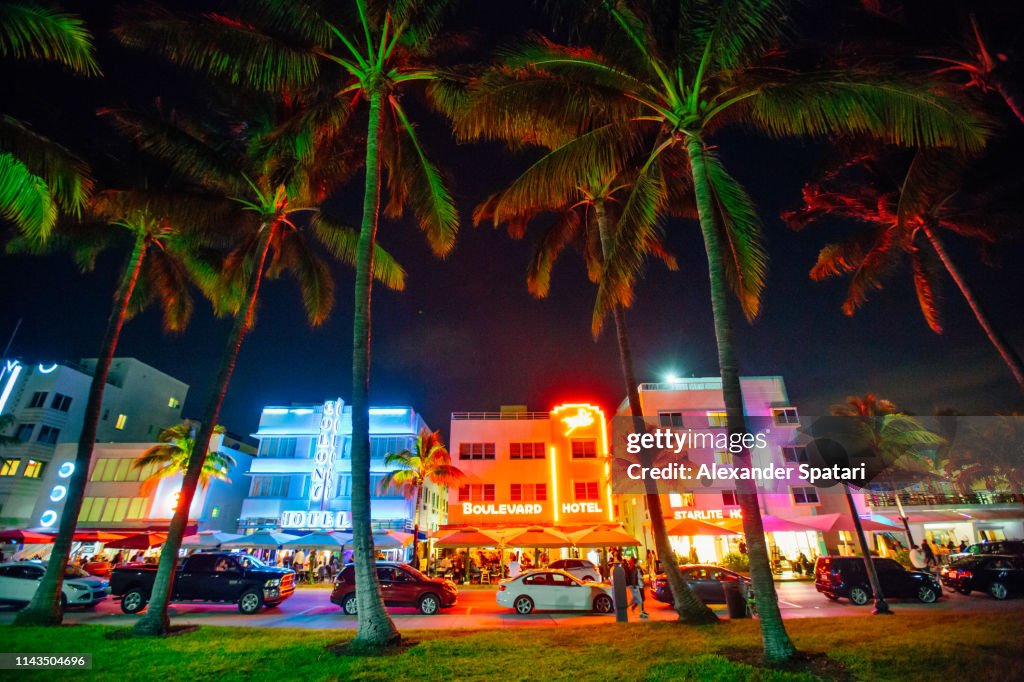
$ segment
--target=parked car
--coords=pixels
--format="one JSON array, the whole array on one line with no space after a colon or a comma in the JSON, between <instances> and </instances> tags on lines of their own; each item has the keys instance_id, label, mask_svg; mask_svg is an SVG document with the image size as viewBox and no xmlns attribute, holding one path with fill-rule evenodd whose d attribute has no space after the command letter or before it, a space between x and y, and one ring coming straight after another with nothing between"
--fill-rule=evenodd
<instances>
[{"instance_id":1,"label":"parked car","mask_svg":"<svg viewBox=\"0 0 1024 682\"><path fill-rule=\"evenodd\" d=\"M873 597L864 558L851 556L824 556L818 558L814 571L816 589L830 599L848 598L854 605L866 605ZM929 573L921 571L909 571L893 559L885 558L872 558L885 598L915 598L924 603L934 603L943 595L942 588L938 578Z\"/></svg>"},{"instance_id":2,"label":"parked car","mask_svg":"<svg viewBox=\"0 0 1024 682\"><path fill-rule=\"evenodd\" d=\"M562 559L551 562L546 568L561 570L565 571L584 581L599 581L601 576L600 570L595 564L588 560L582 559Z\"/></svg>"},{"instance_id":3,"label":"parked car","mask_svg":"<svg viewBox=\"0 0 1024 682\"><path fill-rule=\"evenodd\" d=\"M0 604L19 606L26 606L32 599L46 570L46 564L38 562L10 562L0 564ZM62 607L81 606L87 608L93 608L110 594L110 587L107 581L89 575L76 567L68 566L66 570L62 589L61 602Z\"/></svg>"},{"instance_id":4,"label":"parked car","mask_svg":"<svg viewBox=\"0 0 1024 682\"><path fill-rule=\"evenodd\" d=\"M455 584L450 580L442 578L429 578L411 566L395 562L376 562L377 575L385 605L390 606L404 606L417 607L423 615L433 615L443 608L451 607L457 603L458 593ZM354 615L358 613L355 594L356 582L354 564L348 564L336 577L330 599L348 615Z\"/></svg>"},{"instance_id":5,"label":"parked car","mask_svg":"<svg viewBox=\"0 0 1024 682\"><path fill-rule=\"evenodd\" d=\"M694 564L679 567L684 579L695 594L703 603L725 603L724 582L739 582L749 586L749 579L745 576L728 569L713 565ZM674 604L674 598L666 576L663 572L656 576L652 584L653 593L656 600L669 604Z\"/></svg>"},{"instance_id":6,"label":"parked car","mask_svg":"<svg viewBox=\"0 0 1024 682\"><path fill-rule=\"evenodd\" d=\"M258 559L249 555L221 552L203 552L189 556L179 565L173 586L172 601L194 601L235 603L242 614L255 614L265 607L274 608L294 593L295 574L293 570L266 565ZM113 569L111 580L111 589L116 598L120 598L122 611L131 614L141 611L149 601L158 566L154 564L131 564Z\"/></svg>"},{"instance_id":7,"label":"parked car","mask_svg":"<svg viewBox=\"0 0 1024 682\"><path fill-rule=\"evenodd\" d=\"M528 614L536 610L554 610L561 611L574 610L591 611L602 614L611 613L614 607L611 587L608 583L584 582L564 570L530 570L515 578L503 580L499 583L496 599L499 605L514 609L518 614Z\"/></svg>"},{"instance_id":8,"label":"parked car","mask_svg":"<svg viewBox=\"0 0 1024 682\"><path fill-rule=\"evenodd\" d=\"M941 579L945 586L967 596L973 591L986 592L996 599L1000 600L1005 599L1012 594L1024 593L1024 558L1018 556L980 555L960 562L946 572Z\"/></svg>"},{"instance_id":9,"label":"parked car","mask_svg":"<svg viewBox=\"0 0 1024 682\"><path fill-rule=\"evenodd\" d=\"M949 562L953 563L957 560L979 555L1007 555L1024 556L1024 541L1016 540L1001 540L973 544L968 546L964 552L960 552L950 555Z\"/></svg>"}]
</instances>

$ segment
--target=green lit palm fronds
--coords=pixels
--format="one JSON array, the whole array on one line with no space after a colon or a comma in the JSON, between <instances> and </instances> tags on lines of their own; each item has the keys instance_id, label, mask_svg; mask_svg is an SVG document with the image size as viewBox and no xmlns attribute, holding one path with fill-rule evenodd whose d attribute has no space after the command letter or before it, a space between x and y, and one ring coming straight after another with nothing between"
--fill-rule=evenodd
<instances>
[{"instance_id":1,"label":"green lit palm fronds","mask_svg":"<svg viewBox=\"0 0 1024 682\"><path fill-rule=\"evenodd\" d=\"M176 474L183 474L187 468L195 443L195 435L198 425L189 420L163 429L158 436L159 444L146 449L134 460L132 466L136 469L152 468L150 475L143 483L143 492L150 492L160 480ZM236 465L235 459L226 452L210 449L204 461L199 480L200 486L205 489L214 479L230 483L229 471ZM214 427L214 434L222 434L226 431L223 426Z\"/></svg>"},{"instance_id":2,"label":"green lit palm fronds","mask_svg":"<svg viewBox=\"0 0 1024 682\"><path fill-rule=\"evenodd\" d=\"M24 60L33 60L59 63L83 75L98 75L100 71L95 59L92 37L82 20L75 15L62 12L31 2L15 2L0 3L0 56Z\"/></svg>"},{"instance_id":3,"label":"green lit palm fronds","mask_svg":"<svg viewBox=\"0 0 1024 682\"><path fill-rule=\"evenodd\" d=\"M43 179L50 193L60 208L75 215L79 214L93 188L93 180L86 164L65 148L33 130L24 123L8 116L0 114L0 153L10 154L26 166L35 175Z\"/></svg>"},{"instance_id":4,"label":"green lit palm fronds","mask_svg":"<svg viewBox=\"0 0 1024 682\"><path fill-rule=\"evenodd\" d=\"M425 429L418 434L412 449L385 454L384 465L390 469L381 480L379 492L396 491L408 498L415 500L417 493L428 481L440 486L451 485L464 477L464 473L451 463L451 457L438 432Z\"/></svg>"},{"instance_id":5,"label":"green lit palm fronds","mask_svg":"<svg viewBox=\"0 0 1024 682\"><path fill-rule=\"evenodd\" d=\"M32 173L19 159L9 154L0 154L0 216L18 225L24 235L38 242L46 238L57 219L58 210L44 179Z\"/></svg>"}]
</instances>

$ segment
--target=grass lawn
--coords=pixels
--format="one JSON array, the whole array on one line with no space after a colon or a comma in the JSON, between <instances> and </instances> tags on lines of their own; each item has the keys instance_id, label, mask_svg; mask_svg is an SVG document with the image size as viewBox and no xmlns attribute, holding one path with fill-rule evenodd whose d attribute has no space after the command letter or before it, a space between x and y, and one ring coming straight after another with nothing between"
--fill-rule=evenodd
<instances>
[{"instance_id":1,"label":"grass lawn","mask_svg":"<svg viewBox=\"0 0 1024 682\"><path fill-rule=\"evenodd\" d=\"M0 650L11 653L93 653L93 669L90 673L49 671L8 673L7 679L40 679L179 680L229 679L288 680L492 680L548 679L578 682L597 680L762 680L771 681L819 679L814 671L830 679L873 680L926 680L965 676L970 681L1024 679L1024 639L1020 634L1021 609L994 614L920 615L789 620L786 625L801 651L812 656L812 664L795 671L769 670L757 664L760 636L756 621L738 621L697 628L668 623L558 627L509 628L481 631L404 631L409 646L400 653L381 656L337 655L328 647L345 642L353 635L347 631L233 627L206 627L162 640L133 638L122 628L87 625L67 626L57 629L0 627Z\"/></svg>"}]
</instances>

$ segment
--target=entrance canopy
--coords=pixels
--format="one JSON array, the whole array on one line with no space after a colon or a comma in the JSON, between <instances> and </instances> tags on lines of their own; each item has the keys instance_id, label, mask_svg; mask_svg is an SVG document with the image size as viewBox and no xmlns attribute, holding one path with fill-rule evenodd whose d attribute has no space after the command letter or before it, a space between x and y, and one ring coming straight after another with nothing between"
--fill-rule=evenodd
<instances>
[{"instance_id":1,"label":"entrance canopy","mask_svg":"<svg viewBox=\"0 0 1024 682\"><path fill-rule=\"evenodd\" d=\"M856 531L853 518L846 514L833 513L802 518L800 523L813 529L825 532L842 531L852 532ZM864 531L889 531L896 530L902 532L903 529L895 525L880 522L869 519L860 519Z\"/></svg>"},{"instance_id":2,"label":"entrance canopy","mask_svg":"<svg viewBox=\"0 0 1024 682\"><path fill-rule=\"evenodd\" d=\"M483 531L473 527L468 527L453 532L436 541L435 547L442 548L461 548L498 546L500 543L499 535L494 532Z\"/></svg>"},{"instance_id":3,"label":"entrance canopy","mask_svg":"<svg viewBox=\"0 0 1024 682\"><path fill-rule=\"evenodd\" d=\"M738 531L727 528L695 519L685 518L673 523L667 523L667 533L671 536L683 536L688 537L712 535L713 536L736 535Z\"/></svg>"},{"instance_id":4,"label":"entrance canopy","mask_svg":"<svg viewBox=\"0 0 1024 682\"><path fill-rule=\"evenodd\" d=\"M113 549L125 549L146 550L158 546L163 545L167 537L166 533L145 532L127 537L107 543L105 547Z\"/></svg>"},{"instance_id":5,"label":"entrance canopy","mask_svg":"<svg viewBox=\"0 0 1024 682\"><path fill-rule=\"evenodd\" d=\"M21 544L52 544L54 541L54 536L50 534L40 533L26 530L14 529L8 530L0 531L0 542L15 542Z\"/></svg>"},{"instance_id":6,"label":"entrance canopy","mask_svg":"<svg viewBox=\"0 0 1024 682\"><path fill-rule=\"evenodd\" d=\"M762 519L763 527L765 532L805 532L811 530L817 530L806 525L769 515L762 515ZM720 525L737 533L743 534L743 525L741 517L720 522Z\"/></svg>"}]
</instances>

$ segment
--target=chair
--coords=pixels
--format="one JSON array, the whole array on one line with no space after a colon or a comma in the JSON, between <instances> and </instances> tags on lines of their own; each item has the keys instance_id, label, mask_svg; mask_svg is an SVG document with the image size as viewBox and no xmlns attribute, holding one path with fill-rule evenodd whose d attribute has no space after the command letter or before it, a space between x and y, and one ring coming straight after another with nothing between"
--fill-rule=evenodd
<instances>
[{"instance_id":1,"label":"chair","mask_svg":"<svg viewBox=\"0 0 1024 682\"><path fill-rule=\"evenodd\" d=\"M480 576L480 585L485 583L490 584L490 571L487 569L482 569Z\"/></svg>"}]
</instances>

